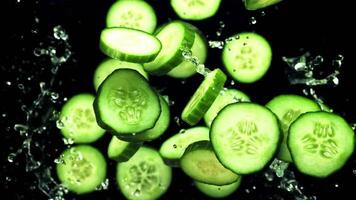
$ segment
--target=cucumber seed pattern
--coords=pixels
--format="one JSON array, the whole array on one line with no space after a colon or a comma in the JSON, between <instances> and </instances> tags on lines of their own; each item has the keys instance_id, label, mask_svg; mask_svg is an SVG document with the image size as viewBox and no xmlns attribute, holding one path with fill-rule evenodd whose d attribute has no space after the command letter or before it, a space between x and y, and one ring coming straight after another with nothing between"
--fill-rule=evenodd
<instances>
[{"instance_id":1,"label":"cucumber seed pattern","mask_svg":"<svg viewBox=\"0 0 356 200\"><path fill-rule=\"evenodd\" d=\"M305 150L310 153L320 153L320 154L323 158L330 159L337 155L338 151L338 147L337 143L333 140L335 133L334 129L331 123L324 123L316 122L314 125L313 133L310 133L306 135L302 138L303 146L304 150Z\"/></svg>"},{"instance_id":2,"label":"cucumber seed pattern","mask_svg":"<svg viewBox=\"0 0 356 200\"><path fill-rule=\"evenodd\" d=\"M253 52L252 48L245 43L242 45L244 45L235 57L236 63L237 63L236 66L241 69L253 69L255 64L254 65L254 61L257 56L258 55L254 52Z\"/></svg>"},{"instance_id":3,"label":"cucumber seed pattern","mask_svg":"<svg viewBox=\"0 0 356 200\"><path fill-rule=\"evenodd\" d=\"M263 143L260 137L256 134L258 131L257 127L255 123L251 121L239 121L233 126L228 129L229 134L230 138L229 140L231 149L235 151L238 154L244 154L253 155L257 153L258 153L259 149Z\"/></svg>"},{"instance_id":4,"label":"cucumber seed pattern","mask_svg":"<svg viewBox=\"0 0 356 200\"><path fill-rule=\"evenodd\" d=\"M159 172L154 165L149 163L150 162L142 161L137 165L131 166L129 170L129 175L126 177L128 182L128 186L131 187L136 188L135 192L136 191L144 191L149 192L153 191L158 184L156 184L160 181L159 178Z\"/></svg>"},{"instance_id":5,"label":"cucumber seed pattern","mask_svg":"<svg viewBox=\"0 0 356 200\"><path fill-rule=\"evenodd\" d=\"M130 28L139 29L140 27L140 23L139 23L143 18L143 17L140 13L129 10L130 11L125 12L124 11L120 18L124 20L118 22L120 27L126 27Z\"/></svg>"},{"instance_id":6,"label":"cucumber seed pattern","mask_svg":"<svg viewBox=\"0 0 356 200\"><path fill-rule=\"evenodd\" d=\"M80 152L74 152L74 154L73 155L69 157L69 163L67 163L71 166L71 170L69 172L69 181L76 184L81 184L81 182L86 180L86 178L90 176L92 174L93 168L92 164L87 160L86 160Z\"/></svg>"},{"instance_id":7,"label":"cucumber seed pattern","mask_svg":"<svg viewBox=\"0 0 356 200\"><path fill-rule=\"evenodd\" d=\"M112 106L115 111L116 111L119 118L129 124L134 124L138 123L141 119L143 110L147 104L146 100L145 96L146 97L145 93L141 91L136 89L130 90L121 87L114 89L109 93L108 97L110 106Z\"/></svg>"},{"instance_id":8,"label":"cucumber seed pattern","mask_svg":"<svg viewBox=\"0 0 356 200\"><path fill-rule=\"evenodd\" d=\"M193 7L199 5L200 6L204 6L205 5L203 1L204 0L185 0L185 1L188 5L189 7Z\"/></svg>"},{"instance_id":9,"label":"cucumber seed pattern","mask_svg":"<svg viewBox=\"0 0 356 200\"><path fill-rule=\"evenodd\" d=\"M76 108L71 117L72 121L71 126L68 127L74 127L74 130L76 130L90 127L94 124L95 120L95 115L93 110L89 109ZM65 117L65 119L69 119L66 117ZM67 120L63 120L65 121Z\"/></svg>"},{"instance_id":10,"label":"cucumber seed pattern","mask_svg":"<svg viewBox=\"0 0 356 200\"><path fill-rule=\"evenodd\" d=\"M281 127L283 132L286 133L288 130L291 123L301 114L300 110L295 110L291 109L287 111L283 116L281 120Z\"/></svg>"}]
</instances>

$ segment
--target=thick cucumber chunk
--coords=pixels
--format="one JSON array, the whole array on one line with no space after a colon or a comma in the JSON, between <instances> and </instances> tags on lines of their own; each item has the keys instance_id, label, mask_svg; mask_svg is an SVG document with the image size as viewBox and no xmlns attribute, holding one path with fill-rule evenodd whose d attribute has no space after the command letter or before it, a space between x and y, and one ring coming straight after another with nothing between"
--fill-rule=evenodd
<instances>
[{"instance_id":1,"label":"thick cucumber chunk","mask_svg":"<svg viewBox=\"0 0 356 200\"><path fill-rule=\"evenodd\" d=\"M252 83L257 81L265 75L269 68L271 63L272 57L272 52L271 47L266 39L260 35L255 33L249 32L235 34L230 41L226 43L223 50L222 59L224 65L226 69L233 79L242 83Z\"/></svg>"},{"instance_id":2,"label":"thick cucumber chunk","mask_svg":"<svg viewBox=\"0 0 356 200\"><path fill-rule=\"evenodd\" d=\"M95 71L93 80L95 89L98 90L98 89L100 85L106 78L110 74L117 69L122 69L120 68L129 69L133 69L140 73L143 76L148 80L148 76L147 72L144 71L142 64L126 62L115 59L105 59L104 61L99 64Z\"/></svg>"},{"instance_id":3,"label":"thick cucumber chunk","mask_svg":"<svg viewBox=\"0 0 356 200\"><path fill-rule=\"evenodd\" d=\"M226 185L219 186L215 185L208 184L196 181L195 182L195 186L204 194L210 197L215 198L223 198L228 196L235 192L239 187L241 183L242 177L239 177L237 181L233 183Z\"/></svg>"},{"instance_id":4,"label":"thick cucumber chunk","mask_svg":"<svg viewBox=\"0 0 356 200\"><path fill-rule=\"evenodd\" d=\"M124 162L130 159L137 151L142 145L142 142L132 143L134 142L127 142L119 139L115 136L113 136L109 144L108 149L108 157L113 160L120 162Z\"/></svg>"},{"instance_id":5,"label":"thick cucumber chunk","mask_svg":"<svg viewBox=\"0 0 356 200\"><path fill-rule=\"evenodd\" d=\"M154 10L147 2L140 0L118 0L111 6L108 12L106 19L106 23L107 27L123 27L141 30L152 34L155 29L157 22L157 18Z\"/></svg>"},{"instance_id":6,"label":"thick cucumber chunk","mask_svg":"<svg viewBox=\"0 0 356 200\"><path fill-rule=\"evenodd\" d=\"M63 105L59 119L59 122L61 125L60 129L62 134L65 138L72 139L76 143L90 143L96 141L104 135L105 131L97 124L96 119L93 108L93 104L95 97L90 94L82 93L84 94L79 94L72 97Z\"/></svg>"},{"instance_id":7,"label":"thick cucumber chunk","mask_svg":"<svg viewBox=\"0 0 356 200\"><path fill-rule=\"evenodd\" d=\"M73 192L77 194L81 194L93 192L105 179L106 175L106 171L107 165L104 156L96 148L86 145L79 145L65 150L61 155L59 159L60 161L56 166L57 175L59 179L62 183L68 190Z\"/></svg>"},{"instance_id":8,"label":"thick cucumber chunk","mask_svg":"<svg viewBox=\"0 0 356 200\"><path fill-rule=\"evenodd\" d=\"M160 96L161 113L154 127L152 128L139 133L131 134L120 135L116 137L118 137L123 140L132 142L136 142L151 141L160 137L166 131L169 126L170 122L170 113L169 106L165 99L161 96Z\"/></svg>"},{"instance_id":9,"label":"thick cucumber chunk","mask_svg":"<svg viewBox=\"0 0 356 200\"><path fill-rule=\"evenodd\" d=\"M117 165L117 170L116 179L121 192L122 192L127 199L136 200L147 200L158 199L161 195L165 193L170 185L172 173L171 168L164 164L162 159L157 151L153 149L145 147L141 147L132 158L128 161Z\"/></svg>"},{"instance_id":10,"label":"thick cucumber chunk","mask_svg":"<svg viewBox=\"0 0 356 200\"><path fill-rule=\"evenodd\" d=\"M280 95L275 97L265 105L272 111L272 112L276 114L280 122L281 128L283 135L283 140L280 146L279 151L277 155L278 158L287 162L293 162L289 150L287 146L287 142L288 132L290 124L292 124L294 120L298 118L302 113L315 111L319 111L320 109L317 103L305 97L300 96L296 95Z\"/></svg>"},{"instance_id":11,"label":"thick cucumber chunk","mask_svg":"<svg viewBox=\"0 0 356 200\"><path fill-rule=\"evenodd\" d=\"M218 158L224 166L238 174L249 174L260 170L264 168L266 164L270 161L277 149L280 138L279 125L277 117L268 109L258 104L244 102L246 103L236 103L228 105L218 113L211 126L210 135L211 142Z\"/></svg>"},{"instance_id":12,"label":"thick cucumber chunk","mask_svg":"<svg viewBox=\"0 0 356 200\"><path fill-rule=\"evenodd\" d=\"M133 29L120 27L116 27L114 28L107 28L102 31L100 37L100 48L104 54L112 58L117 59L124 61L131 62L142 63L149 62L155 59L162 47L161 42L154 36L145 32Z\"/></svg>"},{"instance_id":13,"label":"thick cucumber chunk","mask_svg":"<svg viewBox=\"0 0 356 200\"><path fill-rule=\"evenodd\" d=\"M256 10L264 8L278 3L282 1L283 0L244 0L245 4L245 8L248 10Z\"/></svg>"},{"instance_id":14,"label":"thick cucumber chunk","mask_svg":"<svg viewBox=\"0 0 356 200\"><path fill-rule=\"evenodd\" d=\"M209 129L206 127L194 127L186 130L182 130L168 139L162 144L160 149L159 151L165 162L166 163L172 166L178 166L179 164L179 160L184 153L185 149L191 144L195 142L205 140L209 140Z\"/></svg>"},{"instance_id":15,"label":"thick cucumber chunk","mask_svg":"<svg viewBox=\"0 0 356 200\"><path fill-rule=\"evenodd\" d=\"M179 17L186 20L201 20L206 19L215 15L215 14L218 10L221 2L221 0L171 0L171 5L174 10Z\"/></svg>"},{"instance_id":16,"label":"thick cucumber chunk","mask_svg":"<svg viewBox=\"0 0 356 200\"><path fill-rule=\"evenodd\" d=\"M208 74L200 85L187 104L184 109L181 116L182 120L186 122L191 125L197 124L204 115L209 108L217 97L222 89L226 80L226 76L220 69L216 69L213 71L208 73Z\"/></svg>"},{"instance_id":17,"label":"thick cucumber chunk","mask_svg":"<svg viewBox=\"0 0 356 200\"><path fill-rule=\"evenodd\" d=\"M150 86L145 78L135 70L129 69L118 69L106 78L99 89L98 94L94 102L94 108L98 123L102 127L111 131L114 135L138 133L151 128L153 128L161 112L161 108L158 95L156 93Z\"/></svg>"},{"instance_id":18,"label":"thick cucumber chunk","mask_svg":"<svg viewBox=\"0 0 356 200\"><path fill-rule=\"evenodd\" d=\"M195 27L189 24L188 24L194 31L195 29L195 39L193 45L191 49L191 54L197 58L198 63L192 63L192 61L188 60L186 60L181 63L170 71L169 71L167 75L176 78L187 78L197 73L197 65L200 64L204 64L207 58L208 48L205 36Z\"/></svg>"},{"instance_id":19,"label":"thick cucumber chunk","mask_svg":"<svg viewBox=\"0 0 356 200\"><path fill-rule=\"evenodd\" d=\"M195 32L190 28L183 22L179 21L173 21L161 27L159 32L156 33L156 36L160 41L162 45L162 49L156 58L151 62L144 64L144 69L151 74L156 75L163 75L167 73L175 67L184 61L184 57L182 55L184 49L190 49L193 45L195 38Z\"/></svg>"},{"instance_id":20,"label":"thick cucumber chunk","mask_svg":"<svg viewBox=\"0 0 356 200\"><path fill-rule=\"evenodd\" d=\"M239 176L223 166L216 157L210 142L208 141L198 141L188 146L180 160L180 165L183 171L189 176L195 180L205 183L209 184L218 185L223 185L230 184L236 181L239 177Z\"/></svg>"},{"instance_id":21,"label":"thick cucumber chunk","mask_svg":"<svg viewBox=\"0 0 356 200\"><path fill-rule=\"evenodd\" d=\"M313 112L303 114L290 126L288 140L288 145L294 162L297 168L303 173L311 176L320 177L326 177L338 170L343 166L353 153L355 144L355 133L347 122L341 117L332 113L321 111Z\"/></svg>"},{"instance_id":22,"label":"thick cucumber chunk","mask_svg":"<svg viewBox=\"0 0 356 200\"><path fill-rule=\"evenodd\" d=\"M220 92L218 96L205 114L204 118L206 125L210 127L212 122L220 110L224 108L227 105L232 103L241 102L250 102L250 98L244 93L241 91L234 89L228 89Z\"/></svg>"}]
</instances>

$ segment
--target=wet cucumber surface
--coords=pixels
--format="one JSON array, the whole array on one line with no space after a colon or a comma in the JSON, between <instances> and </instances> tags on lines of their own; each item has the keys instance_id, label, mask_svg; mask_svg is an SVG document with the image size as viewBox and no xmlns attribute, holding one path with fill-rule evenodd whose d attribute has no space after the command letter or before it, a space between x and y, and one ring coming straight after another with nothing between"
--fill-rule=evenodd
<instances>
[{"instance_id":1,"label":"wet cucumber surface","mask_svg":"<svg viewBox=\"0 0 356 200\"><path fill-rule=\"evenodd\" d=\"M1 156L5 162L1 170L0 178L6 191L13 199L40 199L46 197L34 183L37 179L34 171L25 172L26 164L25 151L10 162L6 162L8 154L13 153L22 146L23 138L18 131L13 129L14 124L26 124L26 113L20 106L25 105L30 109L40 93L39 82L46 82L45 88L49 88L53 65L50 60L50 56L44 55L40 57L34 56L34 47L47 48L50 42L46 37L52 37L51 42L62 42L54 38L52 29L58 25L62 26L68 35L72 47L70 49L73 53L68 62L61 65L54 86L50 88L51 92L59 93L58 100L53 104L48 95L44 109L37 110L43 118L54 109L58 111L66 98L82 92L95 93L91 84L94 68L105 58L100 53L95 42L98 38L99 31L104 27L106 13L112 2L106 1L82 1L60 1L42 2L38 4L34 1L13 1L9 10L14 10L5 16L3 32L7 38L4 44L6 50L0 58L1 70L6 75L1 84L1 96L6 96L1 106L1 125L4 129L3 139L0 146ZM247 93L254 101L264 104L277 95L285 92L303 95L302 90L310 88L298 85L290 85L284 71L287 67L280 57L284 56L291 57L301 55L300 48L323 56L325 67L319 68L322 70L330 67L332 58L338 54L345 56L339 87L323 86L316 89L327 105L333 108L335 112L341 113L350 122L355 122L354 98L350 93L354 87L352 68L354 61L346 49L349 44L348 30L350 25L347 21L355 15L347 11L345 4L303 0L297 2L287 1L262 11L245 12L241 1L223 1L221 8L215 17L208 20L195 23L211 40L222 39L237 32L256 30L265 36L276 47L272 68L261 81L251 85L243 85L235 83L234 87ZM315 196L319 199L327 199L334 194L340 196L353 191L355 178L353 171L355 165L351 162L334 176L325 180L317 180L295 172L295 178L303 188L302 192L309 196ZM276 199L291 199L296 196L283 189L284 185L279 183L281 179L275 176L272 181L262 172L246 179L235 195L245 199L264 199L268 197ZM151 80L160 89L168 88L162 93L169 95L173 101L172 113L180 112L189 98L186 93L193 93L197 84L202 80L202 76L194 76L183 84L179 81L167 77ZM47 123L47 128L40 137L37 133L32 140L39 142L40 146L30 145L34 150L45 151L44 161L38 173L48 165L52 165L55 157L66 147L59 134L52 134L56 131ZM178 170L174 170L175 182L163 198L170 199L178 195L186 199L199 199L203 195L189 183L192 181ZM68 194L68 199L103 199L107 197L124 198L112 183L107 190L80 197ZM158 20L163 23L167 17L177 19L167 2L151 0L153 7L160 10ZM208 62L210 67L222 67L218 57L220 50L210 48ZM94 144L104 153L111 138L105 136ZM174 113L172 119L173 123L168 132L172 134L177 133L182 126L175 125ZM33 118L35 122L31 122L33 128L42 127L41 119ZM53 43L60 57L66 47ZM225 24L220 37L216 33L220 26L221 20ZM114 162L110 162L109 177L115 176L113 168ZM157 148L162 143L160 141L151 143ZM178 91L169 88L181 88L183 95ZM296 171L294 167L290 166L287 171ZM35 17L39 18L39 23L35 22ZM257 19L255 25L251 17ZM21 180L17 177L27 177ZM321 4L324 9L320 9Z\"/></svg>"}]
</instances>

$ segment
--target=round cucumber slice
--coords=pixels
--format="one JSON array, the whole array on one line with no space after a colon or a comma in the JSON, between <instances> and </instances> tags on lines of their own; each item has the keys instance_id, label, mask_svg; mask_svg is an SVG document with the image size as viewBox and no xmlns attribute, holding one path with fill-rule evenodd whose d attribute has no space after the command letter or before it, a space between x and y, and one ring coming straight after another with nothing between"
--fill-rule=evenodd
<instances>
[{"instance_id":1,"label":"round cucumber slice","mask_svg":"<svg viewBox=\"0 0 356 200\"><path fill-rule=\"evenodd\" d=\"M106 171L107 165L104 156L96 148L86 145L78 145L65 150L60 157L61 162L59 162L56 166L57 175L64 187L68 188L68 190L73 192L77 194L83 194L93 192L104 180L106 176Z\"/></svg>"},{"instance_id":2,"label":"round cucumber slice","mask_svg":"<svg viewBox=\"0 0 356 200\"><path fill-rule=\"evenodd\" d=\"M206 127L194 127L184 130L182 130L178 133L169 138L164 142L162 144L159 151L165 162L171 166L179 166L179 160L184 153L185 149L191 144L195 142L205 140L209 140L209 129Z\"/></svg>"},{"instance_id":3,"label":"round cucumber slice","mask_svg":"<svg viewBox=\"0 0 356 200\"><path fill-rule=\"evenodd\" d=\"M96 119L93 108L93 104L95 97L90 94L82 93L72 97L63 105L59 119L60 129L61 134L66 138L73 140L74 143L90 143L96 141L104 135L105 131L97 124Z\"/></svg>"},{"instance_id":4,"label":"round cucumber slice","mask_svg":"<svg viewBox=\"0 0 356 200\"><path fill-rule=\"evenodd\" d=\"M288 145L294 162L299 171L310 176L321 177L327 177L341 168L351 156L354 150L355 144L355 133L348 123L341 117L333 113L321 111L311 112L303 114L290 126L288 140Z\"/></svg>"},{"instance_id":5,"label":"round cucumber slice","mask_svg":"<svg viewBox=\"0 0 356 200\"><path fill-rule=\"evenodd\" d=\"M107 27L123 27L135 29L144 31L152 34L155 29L157 22L157 18L154 9L147 2L140 0L118 0L110 7L106 17L106 23Z\"/></svg>"},{"instance_id":6,"label":"round cucumber slice","mask_svg":"<svg viewBox=\"0 0 356 200\"><path fill-rule=\"evenodd\" d=\"M270 110L260 105L253 103L245 102L243 103L236 103L228 105L220 111L214 120L211 126L210 135L211 142L218 158L224 166L238 174L250 174L262 170L272 158L277 149L280 139L280 133L278 119Z\"/></svg>"},{"instance_id":7,"label":"round cucumber slice","mask_svg":"<svg viewBox=\"0 0 356 200\"><path fill-rule=\"evenodd\" d=\"M250 32L246 32L237 34L232 37L233 39L225 44L222 55L222 60L224 65L226 69L233 79L242 83L252 83L257 81L265 75L269 68L271 64L272 56L272 52L271 47L265 38L258 34Z\"/></svg>"},{"instance_id":8,"label":"round cucumber slice","mask_svg":"<svg viewBox=\"0 0 356 200\"><path fill-rule=\"evenodd\" d=\"M182 62L184 61L184 57L182 56L183 50L187 48L190 49L193 45L195 38L195 32L190 28L183 22L179 21L173 21L161 27L159 32L156 33L156 37L160 40L162 45L162 49L156 58L151 62L144 64L144 69L151 74L156 75L163 75L167 73Z\"/></svg>"},{"instance_id":9,"label":"round cucumber slice","mask_svg":"<svg viewBox=\"0 0 356 200\"><path fill-rule=\"evenodd\" d=\"M146 79L136 71L131 69L117 69L107 77L100 87L96 98L94 102L94 109L97 119L99 125L105 129L110 130L114 135L127 134L131 134L141 132L145 130L150 129L154 126L161 113L161 108L159 98L155 91L150 86Z\"/></svg>"},{"instance_id":10,"label":"round cucumber slice","mask_svg":"<svg viewBox=\"0 0 356 200\"><path fill-rule=\"evenodd\" d=\"M220 69L216 69L211 72L209 72L205 78L191 98L183 110L181 119L191 125L197 124L204 115L209 108L217 97L222 89L226 80L226 76Z\"/></svg>"},{"instance_id":11,"label":"round cucumber slice","mask_svg":"<svg viewBox=\"0 0 356 200\"><path fill-rule=\"evenodd\" d=\"M201 34L199 30L196 30L194 43L193 44L192 49L191 47L192 56L195 56L198 60L200 65L201 64L205 63L207 57L208 49L206 40L204 35ZM190 62L192 61L185 60L166 74L168 75L168 76L176 78L187 78L197 73L197 64Z\"/></svg>"},{"instance_id":12,"label":"round cucumber slice","mask_svg":"<svg viewBox=\"0 0 356 200\"><path fill-rule=\"evenodd\" d=\"M210 197L215 198L223 198L228 196L235 192L239 187L240 186L242 177L239 177L237 181L233 183L226 185L218 186L195 181L195 186L204 194Z\"/></svg>"},{"instance_id":13,"label":"round cucumber slice","mask_svg":"<svg viewBox=\"0 0 356 200\"><path fill-rule=\"evenodd\" d=\"M117 59L124 61L131 62L142 63L149 62L155 59L162 47L161 42L154 36L145 32L138 30L128 28L118 27L112 28L107 28L102 31L100 37L100 48L104 54L112 58Z\"/></svg>"},{"instance_id":14,"label":"round cucumber slice","mask_svg":"<svg viewBox=\"0 0 356 200\"><path fill-rule=\"evenodd\" d=\"M140 73L143 76L148 80L148 76L147 72L144 71L142 64L126 62L115 59L105 59L104 61L99 64L95 71L93 80L94 84L94 87L97 91L100 85L105 79L110 74L117 69L123 69L121 68L128 69L133 69Z\"/></svg>"},{"instance_id":15,"label":"round cucumber slice","mask_svg":"<svg viewBox=\"0 0 356 200\"><path fill-rule=\"evenodd\" d=\"M220 110L224 108L227 105L232 103L241 102L250 102L250 98L244 93L241 91L234 89L228 89L221 92L220 92L218 96L205 114L204 118L206 125L210 127L212 122Z\"/></svg>"},{"instance_id":16,"label":"round cucumber slice","mask_svg":"<svg viewBox=\"0 0 356 200\"><path fill-rule=\"evenodd\" d=\"M156 150L146 147L141 147L132 158L128 161L117 165L117 170L116 179L121 192L122 192L127 199L136 200L148 200L157 199L166 192L169 186L170 186L172 173L171 168L164 164L164 163L158 152Z\"/></svg>"},{"instance_id":17,"label":"round cucumber slice","mask_svg":"<svg viewBox=\"0 0 356 200\"><path fill-rule=\"evenodd\" d=\"M187 20L202 20L206 19L215 15L218 10L220 6L221 0L171 0L171 5L177 15L181 18Z\"/></svg>"},{"instance_id":18,"label":"round cucumber slice","mask_svg":"<svg viewBox=\"0 0 356 200\"><path fill-rule=\"evenodd\" d=\"M210 142L208 141L199 141L191 144L187 147L183 155L180 160L180 164L181 168L187 175L195 180L205 183L209 184L218 185L223 185L230 184L236 181L239 177L239 176L223 166L216 157Z\"/></svg>"},{"instance_id":19,"label":"round cucumber slice","mask_svg":"<svg viewBox=\"0 0 356 200\"><path fill-rule=\"evenodd\" d=\"M280 95L275 97L270 101L266 105L272 112L276 114L280 122L281 129L283 134L283 139L278 151L277 157L282 160L288 162L293 162L291 155L287 146L287 140L289 127L292 122L296 119L303 113L307 112L318 111L320 110L319 105L315 102L305 97L296 95L289 94Z\"/></svg>"}]
</instances>

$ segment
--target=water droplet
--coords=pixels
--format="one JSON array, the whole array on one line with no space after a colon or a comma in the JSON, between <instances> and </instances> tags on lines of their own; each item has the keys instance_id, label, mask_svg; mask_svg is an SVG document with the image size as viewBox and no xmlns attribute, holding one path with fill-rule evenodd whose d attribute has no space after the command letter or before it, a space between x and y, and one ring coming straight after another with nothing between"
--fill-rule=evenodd
<instances>
[{"instance_id":1,"label":"water droplet","mask_svg":"<svg viewBox=\"0 0 356 200\"><path fill-rule=\"evenodd\" d=\"M63 129L65 126L64 122L60 119L59 118L56 122L56 127L59 129Z\"/></svg>"},{"instance_id":2,"label":"water droplet","mask_svg":"<svg viewBox=\"0 0 356 200\"><path fill-rule=\"evenodd\" d=\"M50 96L53 103L54 102L55 103L58 99L59 98L59 94L55 92L51 92Z\"/></svg>"},{"instance_id":3,"label":"water droplet","mask_svg":"<svg viewBox=\"0 0 356 200\"><path fill-rule=\"evenodd\" d=\"M24 85L23 84L19 84L17 85L20 90L24 90Z\"/></svg>"},{"instance_id":4,"label":"water droplet","mask_svg":"<svg viewBox=\"0 0 356 200\"><path fill-rule=\"evenodd\" d=\"M70 145L74 144L74 140L71 138L64 138L62 139L65 145Z\"/></svg>"},{"instance_id":5,"label":"water droplet","mask_svg":"<svg viewBox=\"0 0 356 200\"><path fill-rule=\"evenodd\" d=\"M255 25L257 22L257 21L255 17L251 17L249 22L251 25Z\"/></svg>"},{"instance_id":6,"label":"water droplet","mask_svg":"<svg viewBox=\"0 0 356 200\"><path fill-rule=\"evenodd\" d=\"M5 180L9 182L13 179L10 178L12 177L6 176Z\"/></svg>"},{"instance_id":7,"label":"water droplet","mask_svg":"<svg viewBox=\"0 0 356 200\"><path fill-rule=\"evenodd\" d=\"M8 156L8 162L12 163L13 162L15 157L17 156L16 153L10 153Z\"/></svg>"},{"instance_id":8,"label":"water droplet","mask_svg":"<svg viewBox=\"0 0 356 200\"><path fill-rule=\"evenodd\" d=\"M336 184L334 185L336 189L337 188L339 187L339 184Z\"/></svg>"},{"instance_id":9,"label":"water droplet","mask_svg":"<svg viewBox=\"0 0 356 200\"><path fill-rule=\"evenodd\" d=\"M223 49L224 45L224 42L222 41L208 41L208 44L210 48L212 48Z\"/></svg>"},{"instance_id":10,"label":"water droplet","mask_svg":"<svg viewBox=\"0 0 356 200\"><path fill-rule=\"evenodd\" d=\"M274 174L271 172L267 172L265 173L264 174L265 178L269 181L270 181L270 182L274 180Z\"/></svg>"},{"instance_id":11,"label":"water droplet","mask_svg":"<svg viewBox=\"0 0 356 200\"><path fill-rule=\"evenodd\" d=\"M257 189L256 186L252 186L252 189L255 190Z\"/></svg>"},{"instance_id":12,"label":"water droplet","mask_svg":"<svg viewBox=\"0 0 356 200\"><path fill-rule=\"evenodd\" d=\"M54 38L58 40L62 40L66 41L68 38L68 36L65 31L62 27L63 26L57 25L59 26L55 26L53 29L53 34Z\"/></svg>"},{"instance_id":13,"label":"water droplet","mask_svg":"<svg viewBox=\"0 0 356 200\"><path fill-rule=\"evenodd\" d=\"M174 120L178 126L182 125L180 123L180 119L177 115L176 117L175 115Z\"/></svg>"},{"instance_id":14,"label":"water droplet","mask_svg":"<svg viewBox=\"0 0 356 200\"><path fill-rule=\"evenodd\" d=\"M250 190L249 189L245 189L245 191L248 195L250 192Z\"/></svg>"},{"instance_id":15,"label":"water droplet","mask_svg":"<svg viewBox=\"0 0 356 200\"><path fill-rule=\"evenodd\" d=\"M109 179L105 179L102 183L99 184L96 188L97 191L106 190L109 188Z\"/></svg>"},{"instance_id":16,"label":"water droplet","mask_svg":"<svg viewBox=\"0 0 356 200\"><path fill-rule=\"evenodd\" d=\"M265 11L261 11L260 15L263 16L267 15L266 14L266 12Z\"/></svg>"},{"instance_id":17,"label":"water droplet","mask_svg":"<svg viewBox=\"0 0 356 200\"><path fill-rule=\"evenodd\" d=\"M12 83L10 81L6 81L6 85L11 86Z\"/></svg>"},{"instance_id":18,"label":"water droplet","mask_svg":"<svg viewBox=\"0 0 356 200\"><path fill-rule=\"evenodd\" d=\"M175 144L173 144L173 148L177 148L177 145Z\"/></svg>"},{"instance_id":19,"label":"water droplet","mask_svg":"<svg viewBox=\"0 0 356 200\"><path fill-rule=\"evenodd\" d=\"M230 84L231 86L235 85L235 81L233 80L231 80Z\"/></svg>"},{"instance_id":20,"label":"water droplet","mask_svg":"<svg viewBox=\"0 0 356 200\"><path fill-rule=\"evenodd\" d=\"M181 129L179 132L181 134L183 134L187 131L185 129Z\"/></svg>"}]
</instances>

